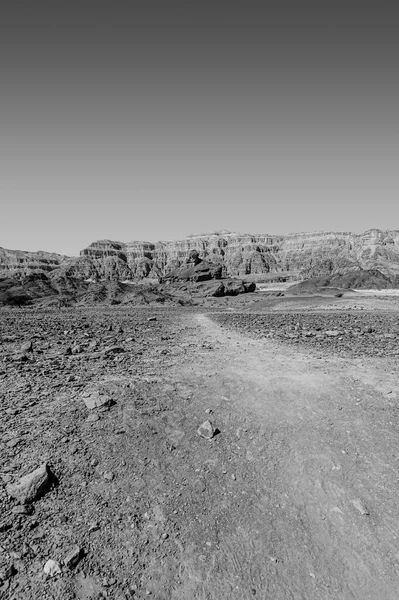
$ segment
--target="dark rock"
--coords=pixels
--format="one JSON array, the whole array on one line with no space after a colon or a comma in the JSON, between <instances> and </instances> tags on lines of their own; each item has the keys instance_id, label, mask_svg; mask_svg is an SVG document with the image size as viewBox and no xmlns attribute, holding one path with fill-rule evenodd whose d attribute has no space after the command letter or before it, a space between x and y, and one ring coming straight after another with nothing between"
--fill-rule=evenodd
<instances>
[{"instance_id":1,"label":"dark rock","mask_svg":"<svg viewBox=\"0 0 399 600\"><path fill-rule=\"evenodd\" d=\"M72 569L78 564L81 559L83 555L83 551L79 546L75 546L66 556L64 559L64 565L71 569Z\"/></svg>"},{"instance_id":2,"label":"dark rock","mask_svg":"<svg viewBox=\"0 0 399 600\"><path fill-rule=\"evenodd\" d=\"M13 563L7 567L1 570L0 571L0 581L6 581L12 577L16 574L17 574L17 571Z\"/></svg>"},{"instance_id":3,"label":"dark rock","mask_svg":"<svg viewBox=\"0 0 399 600\"><path fill-rule=\"evenodd\" d=\"M115 346L110 346L106 348L102 351L103 355L108 355L117 353L121 353L125 352L124 348L121 347L121 346L113 345Z\"/></svg>"}]
</instances>

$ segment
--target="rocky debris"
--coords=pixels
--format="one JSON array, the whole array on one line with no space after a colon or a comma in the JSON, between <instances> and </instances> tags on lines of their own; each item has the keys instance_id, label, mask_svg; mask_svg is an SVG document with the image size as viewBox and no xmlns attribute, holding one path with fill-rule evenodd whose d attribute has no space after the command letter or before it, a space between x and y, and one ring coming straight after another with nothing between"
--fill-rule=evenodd
<instances>
[{"instance_id":1,"label":"rocky debris","mask_svg":"<svg viewBox=\"0 0 399 600\"><path fill-rule=\"evenodd\" d=\"M208 420L206 420L197 430L198 435L206 439L212 439L214 436L216 431L212 423Z\"/></svg>"},{"instance_id":2,"label":"rocky debris","mask_svg":"<svg viewBox=\"0 0 399 600\"><path fill-rule=\"evenodd\" d=\"M198 511L197 497L215 489L215 481L202 468L208 444L199 435L189 441L188 429L181 420L183 406L188 408L187 422L192 422L202 411L192 409L186 399L192 396L192 390L184 389L182 394L168 377L169 368L197 352L199 340L193 339L189 348L179 344L191 330L181 318L181 311L172 312L167 307L143 306L138 309L117 306L97 310L88 308L10 309L2 311L0 338L0 416L5 426L0 442L0 505L2 546L20 555L21 559L0 552L0 571L14 559L18 574L0 585L0 597L6 584L11 596L24 598L23 585L30 585L25 597L83 597L89 587L104 593L103 580L113 583L107 594L117 598L135 589L137 597L144 595L151 581L151 555L164 572L172 573L174 562L180 552L176 540L187 543L182 522L192 514L187 501ZM6 487L47 460L61 480L52 494L42 494L40 502L19 504L8 496ZM34 350L23 363L12 358L26 340L32 340ZM45 574L42 569L49 557L59 565ZM169 592L172 588L172 581L158 582ZM112 347L123 348L124 352L102 352ZM66 354L64 349L77 347L82 351ZM89 548L84 560L78 549ZM169 425L174 433L173 439L165 432ZM190 453L193 442L199 446L195 454Z\"/></svg>"},{"instance_id":3,"label":"rocky debris","mask_svg":"<svg viewBox=\"0 0 399 600\"><path fill-rule=\"evenodd\" d=\"M52 559L49 559L45 564L43 568L44 573L49 577L54 577L62 573L61 566L58 562Z\"/></svg>"},{"instance_id":4,"label":"rocky debris","mask_svg":"<svg viewBox=\"0 0 399 600\"><path fill-rule=\"evenodd\" d=\"M212 314L212 319L219 324L258 339L270 339L296 346L303 345L318 351L338 354L344 356L399 356L399 325L395 314L381 313L377 315L372 313L334 312L322 313L318 312L298 313L293 311L284 313L272 312L239 314L216 313Z\"/></svg>"},{"instance_id":5,"label":"rocky debris","mask_svg":"<svg viewBox=\"0 0 399 600\"><path fill-rule=\"evenodd\" d=\"M24 476L17 482L8 484L6 488L7 492L11 497L16 499L21 503L29 503L35 501L49 485L51 473L46 463L43 463L42 465L32 472Z\"/></svg>"},{"instance_id":6,"label":"rocky debris","mask_svg":"<svg viewBox=\"0 0 399 600\"><path fill-rule=\"evenodd\" d=\"M265 457L274 446L254 416L233 411L218 400L227 381L210 379L215 395L209 394L202 381L211 371L194 374L203 359L210 362L218 341L203 338L192 314L197 309L171 310L165 306L143 305L138 308L117 306L99 309L6 309L2 314L0 333L0 417L4 426L0 444L0 504L1 524L0 573L13 563L18 572L0 584L0 597L21 598L170 597L182 582L179 566L186 548L202 568L211 568L212 555L235 524L253 514L255 489L272 507L281 501L259 475L266 469L272 481L279 464L278 448L273 460L248 460L249 456ZM396 346L395 324L388 316L362 315L359 321L336 315L300 315L288 316L228 313L211 316L222 325L261 338L271 334L276 341L334 350L346 339L360 354L375 343ZM61 479L54 493L43 495L39 503L18 504L7 496L5 487L46 460ZM197 426L206 418L212 419L224 432L215 439L197 434ZM110 411L108 404L89 410L83 400L93 394L116 403ZM25 340L32 340L34 349L23 363L12 359ZM57 565L53 575L43 573L43 566L50 556ZM82 352L65 355L65 348L79 345ZM237 597L245 597L252 584L248 579L246 588L237 591ZM126 351L105 354L102 350L116 346ZM338 336L328 337L323 331L338 331ZM352 503L351 510L362 518ZM240 551L243 539L236 539ZM345 332L353 328L353 337ZM192 364L193 372L184 369Z\"/></svg>"}]
</instances>

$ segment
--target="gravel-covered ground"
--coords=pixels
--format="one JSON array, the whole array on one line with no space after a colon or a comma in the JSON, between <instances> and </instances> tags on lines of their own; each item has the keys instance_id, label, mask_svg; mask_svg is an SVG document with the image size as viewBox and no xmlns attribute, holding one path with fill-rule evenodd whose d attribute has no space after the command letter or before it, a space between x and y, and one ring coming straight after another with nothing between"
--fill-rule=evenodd
<instances>
[{"instance_id":1,"label":"gravel-covered ground","mask_svg":"<svg viewBox=\"0 0 399 600\"><path fill-rule=\"evenodd\" d=\"M9 600L134 600L150 597L159 600L247 600L253 597L275 600L394 600L398 584L397 568L399 515L396 507L399 484L397 480L399 383L396 362L399 326L397 313L292 312L240 313L234 298L211 313L204 308L112 307L52 310L8 309L0 314L0 597ZM37 477L37 469L48 478L40 491L36 478L28 491L35 497L23 501L27 477ZM209 440L198 432L210 430L215 433Z\"/></svg>"},{"instance_id":2,"label":"gravel-covered ground","mask_svg":"<svg viewBox=\"0 0 399 600\"><path fill-rule=\"evenodd\" d=\"M352 312L345 313L341 312L318 312L312 313L296 312L248 314L242 313L221 313L212 315L212 319L219 324L258 339L269 338L296 345L304 345L308 348L319 350L324 353L337 353L350 356L399 356L399 313L390 313L360 312L356 314Z\"/></svg>"}]
</instances>

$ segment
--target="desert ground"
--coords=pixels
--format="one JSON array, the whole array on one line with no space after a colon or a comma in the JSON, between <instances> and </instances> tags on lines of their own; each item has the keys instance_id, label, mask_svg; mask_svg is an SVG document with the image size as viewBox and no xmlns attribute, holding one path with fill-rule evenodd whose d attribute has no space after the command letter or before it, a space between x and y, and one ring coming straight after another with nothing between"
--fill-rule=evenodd
<instances>
[{"instance_id":1,"label":"desert ground","mask_svg":"<svg viewBox=\"0 0 399 600\"><path fill-rule=\"evenodd\" d=\"M399 598L399 364L399 297L394 294L348 292L341 297L284 297L258 293L199 302L196 306L167 308L162 306L41 309L29 308L0 310L0 597L15 600L79 599L234 600L394 600Z\"/></svg>"}]
</instances>

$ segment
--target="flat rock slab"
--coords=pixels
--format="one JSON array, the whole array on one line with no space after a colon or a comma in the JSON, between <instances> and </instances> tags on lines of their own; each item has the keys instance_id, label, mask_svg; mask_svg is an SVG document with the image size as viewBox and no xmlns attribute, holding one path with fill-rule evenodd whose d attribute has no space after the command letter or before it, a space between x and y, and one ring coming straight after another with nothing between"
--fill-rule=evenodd
<instances>
[{"instance_id":1,"label":"flat rock slab","mask_svg":"<svg viewBox=\"0 0 399 600\"><path fill-rule=\"evenodd\" d=\"M8 484L6 488L9 496L16 499L23 504L32 502L36 500L50 483L50 476L51 474L46 463L43 463L41 466L32 472L24 476L17 482L12 484Z\"/></svg>"}]
</instances>

